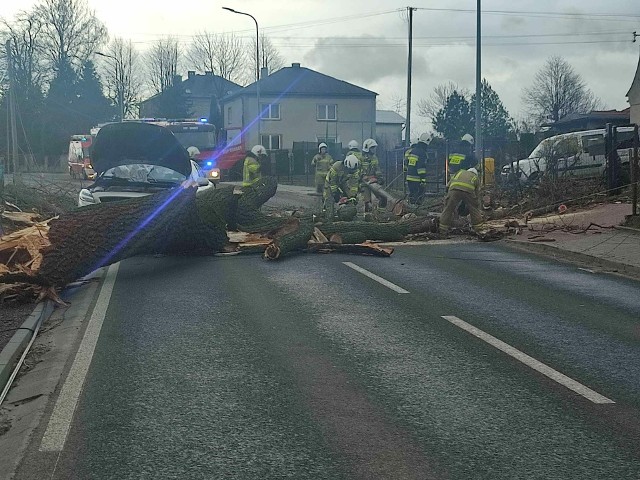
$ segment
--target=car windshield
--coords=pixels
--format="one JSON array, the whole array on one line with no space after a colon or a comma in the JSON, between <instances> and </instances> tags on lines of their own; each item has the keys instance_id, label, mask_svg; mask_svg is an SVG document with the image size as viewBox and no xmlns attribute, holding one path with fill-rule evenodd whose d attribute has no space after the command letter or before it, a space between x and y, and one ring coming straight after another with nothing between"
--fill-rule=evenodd
<instances>
[{"instance_id":1,"label":"car windshield","mask_svg":"<svg viewBox=\"0 0 640 480\"><path fill-rule=\"evenodd\" d=\"M101 178L115 179L139 183L181 183L187 178L180 173L166 167L147 164L139 164L127 164L118 166L105 171Z\"/></svg>"},{"instance_id":2,"label":"car windshield","mask_svg":"<svg viewBox=\"0 0 640 480\"><path fill-rule=\"evenodd\" d=\"M553 144L555 140L553 137L544 140L538 144L538 145L531 153L528 158L532 159L536 158L540 158L544 152L549 150Z\"/></svg>"}]
</instances>

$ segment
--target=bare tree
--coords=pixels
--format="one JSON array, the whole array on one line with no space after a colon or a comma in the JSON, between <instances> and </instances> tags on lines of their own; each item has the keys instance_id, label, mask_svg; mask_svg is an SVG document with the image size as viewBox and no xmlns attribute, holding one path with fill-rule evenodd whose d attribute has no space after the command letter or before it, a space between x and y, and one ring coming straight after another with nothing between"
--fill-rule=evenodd
<instances>
[{"instance_id":1,"label":"bare tree","mask_svg":"<svg viewBox=\"0 0 640 480\"><path fill-rule=\"evenodd\" d=\"M57 72L65 62L77 68L92 56L94 51L107 39L107 30L103 23L96 17L93 11L89 10L86 0L42 0L36 8L36 13L43 24L42 32L44 53L53 69Z\"/></svg>"},{"instance_id":2,"label":"bare tree","mask_svg":"<svg viewBox=\"0 0 640 480\"><path fill-rule=\"evenodd\" d=\"M406 108L407 104L406 99L404 95L397 93L391 95L390 103L389 101L391 110L403 116L406 112Z\"/></svg>"},{"instance_id":3,"label":"bare tree","mask_svg":"<svg viewBox=\"0 0 640 480\"><path fill-rule=\"evenodd\" d=\"M130 116L135 117L138 103L141 99L142 87L142 81L140 73L140 56L130 40L125 40L121 38L114 38L107 49L107 53L103 57L101 72L104 83L107 90L107 97L123 112L125 117Z\"/></svg>"},{"instance_id":4,"label":"bare tree","mask_svg":"<svg viewBox=\"0 0 640 480\"><path fill-rule=\"evenodd\" d=\"M558 56L552 56L546 62L542 69L535 75L533 85L523 90L523 100L533 111L540 121L550 120L554 122L572 113L587 113L592 110L601 108L602 102L587 87L583 79L566 60Z\"/></svg>"},{"instance_id":5,"label":"bare tree","mask_svg":"<svg viewBox=\"0 0 640 480\"><path fill-rule=\"evenodd\" d=\"M273 44L270 39L263 34L261 34L259 40L260 68L267 68L269 74L278 70L284 67L284 59L277 49ZM248 56L250 60L247 68L246 77L255 81L256 61L256 39L252 37Z\"/></svg>"},{"instance_id":6,"label":"bare tree","mask_svg":"<svg viewBox=\"0 0 640 480\"><path fill-rule=\"evenodd\" d=\"M178 74L182 52L179 43L177 39L171 36L157 40L148 51L146 55L146 63L149 83L154 93L161 93L173 86L175 76Z\"/></svg>"},{"instance_id":7,"label":"bare tree","mask_svg":"<svg viewBox=\"0 0 640 480\"><path fill-rule=\"evenodd\" d=\"M219 76L228 80L235 82L241 81L246 67L246 60L245 47L241 38L232 34L219 34L208 32L202 32L195 36L187 52L187 58L192 66L201 71L210 71Z\"/></svg>"},{"instance_id":8,"label":"bare tree","mask_svg":"<svg viewBox=\"0 0 640 480\"><path fill-rule=\"evenodd\" d=\"M429 98L419 100L417 105L418 107L418 115L424 117L434 120L438 112L446 107L447 99L455 92L467 99L470 97L470 93L467 89L461 88L454 82L448 82L436 86Z\"/></svg>"},{"instance_id":9,"label":"bare tree","mask_svg":"<svg viewBox=\"0 0 640 480\"><path fill-rule=\"evenodd\" d=\"M12 70L17 92L25 99L29 100L32 95L41 93L43 84L46 76L42 60L40 39L43 26L37 14L33 12L19 12L12 23L4 19L0 20L0 37L3 41L2 46L9 40L12 62ZM6 50L2 48L1 56L6 64Z\"/></svg>"}]
</instances>

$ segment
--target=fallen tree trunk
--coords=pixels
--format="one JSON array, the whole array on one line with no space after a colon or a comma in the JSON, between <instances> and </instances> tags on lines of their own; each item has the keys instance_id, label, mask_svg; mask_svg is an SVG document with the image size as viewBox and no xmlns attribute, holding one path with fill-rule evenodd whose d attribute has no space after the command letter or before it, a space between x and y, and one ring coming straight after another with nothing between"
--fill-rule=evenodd
<instances>
[{"instance_id":1,"label":"fallen tree trunk","mask_svg":"<svg viewBox=\"0 0 640 480\"><path fill-rule=\"evenodd\" d=\"M235 223L239 219L254 220L263 218L258 208L274 194L277 187L275 180L267 180L249 190L245 190L240 198L229 188L209 189L196 196L196 188L179 188L149 196L85 207L62 215L56 220L51 221L48 236L50 245L42 250L43 256L39 270L32 272L11 272L0 275L0 283L10 284L20 282L60 288L96 269L135 255L146 254L210 254L222 251L227 243L227 225Z\"/></svg>"},{"instance_id":2,"label":"fallen tree trunk","mask_svg":"<svg viewBox=\"0 0 640 480\"><path fill-rule=\"evenodd\" d=\"M337 222L318 225L319 230L328 238L335 234L345 235L349 233L356 232L366 237L366 240L389 241L401 241L406 235L425 232L435 231L436 225L434 218L428 217L418 217L418 218L406 221L382 223L362 222Z\"/></svg>"},{"instance_id":3,"label":"fallen tree trunk","mask_svg":"<svg viewBox=\"0 0 640 480\"><path fill-rule=\"evenodd\" d=\"M264 253L264 258L268 260L276 260L292 252L302 250L307 247L309 241L313 235L315 226L311 223L303 222L293 217L287 224L283 226L281 230L274 235L274 239L267 247Z\"/></svg>"}]
</instances>

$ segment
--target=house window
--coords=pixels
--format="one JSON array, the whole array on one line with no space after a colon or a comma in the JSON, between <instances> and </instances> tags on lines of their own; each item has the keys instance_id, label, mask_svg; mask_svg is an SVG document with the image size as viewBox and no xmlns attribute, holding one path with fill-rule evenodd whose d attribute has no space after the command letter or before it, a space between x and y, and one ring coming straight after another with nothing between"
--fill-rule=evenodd
<instances>
[{"instance_id":1,"label":"house window","mask_svg":"<svg viewBox=\"0 0 640 480\"><path fill-rule=\"evenodd\" d=\"M261 136L261 144L268 150L280 150L282 143L282 136L279 134L265 134Z\"/></svg>"},{"instance_id":2,"label":"house window","mask_svg":"<svg viewBox=\"0 0 640 480\"><path fill-rule=\"evenodd\" d=\"M317 120L324 121L337 121L337 104L317 104Z\"/></svg>"},{"instance_id":3,"label":"house window","mask_svg":"<svg viewBox=\"0 0 640 480\"><path fill-rule=\"evenodd\" d=\"M232 125L232 107L228 107L227 110L227 125Z\"/></svg>"},{"instance_id":4,"label":"house window","mask_svg":"<svg viewBox=\"0 0 640 480\"><path fill-rule=\"evenodd\" d=\"M264 120L280 120L280 104L261 104L261 110L262 114L261 118Z\"/></svg>"}]
</instances>

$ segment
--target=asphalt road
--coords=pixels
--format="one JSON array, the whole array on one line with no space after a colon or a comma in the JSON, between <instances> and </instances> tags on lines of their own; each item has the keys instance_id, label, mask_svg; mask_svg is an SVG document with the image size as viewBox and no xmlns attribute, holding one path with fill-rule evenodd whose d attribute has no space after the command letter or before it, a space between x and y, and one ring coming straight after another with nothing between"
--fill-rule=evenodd
<instances>
[{"instance_id":1,"label":"asphalt road","mask_svg":"<svg viewBox=\"0 0 640 480\"><path fill-rule=\"evenodd\" d=\"M93 316L106 315L70 428L47 443L37 434L16 478L93 479L267 479L276 478L315 479L433 478L438 479L640 479L640 284L515 253L497 244L467 243L402 247L389 259L305 254L272 264L256 257L168 258L141 257L122 262L112 285L113 270L102 288L114 288L106 304L99 299ZM454 316L580 383L588 392L581 394L559 383L452 322ZM47 422L56 426L58 408ZM357 268L379 276L374 280Z\"/></svg>"}]
</instances>

